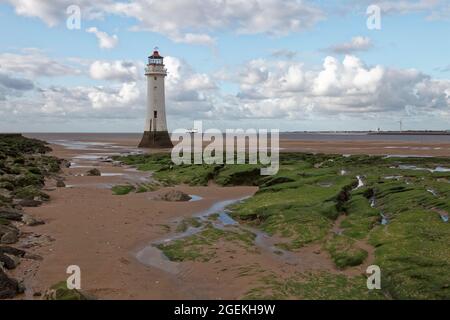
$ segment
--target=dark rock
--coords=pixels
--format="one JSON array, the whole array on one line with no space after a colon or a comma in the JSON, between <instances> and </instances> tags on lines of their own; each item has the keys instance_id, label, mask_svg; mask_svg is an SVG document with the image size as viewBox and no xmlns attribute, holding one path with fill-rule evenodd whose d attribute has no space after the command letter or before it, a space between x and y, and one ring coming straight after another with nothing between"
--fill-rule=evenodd
<instances>
[{"instance_id":1,"label":"dark rock","mask_svg":"<svg viewBox=\"0 0 450 320\"><path fill-rule=\"evenodd\" d=\"M17 201L17 205L19 205L23 207L37 207L41 205L42 203L42 201L40 200L29 200L23 199L25 200L19 200Z\"/></svg>"},{"instance_id":2,"label":"dark rock","mask_svg":"<svg viewBox=\"0 0 450 320\"><path fill-rule=\"evenodd\" d=\"M1 265L5 266L3 267L9 270L16 268L19 262L17 258L15 260L13 257L6 254L0 253L0 265Z\"/></svg>"},{"instance_id":3,"label":"dark rock","mask_svg":"<svg viewBox=\"0 0 450 320\"><path fill-rule=\"evenodd\" d=\"M71 162L65 159L62 159L61 161L61 165L65 167L66 168L70 168L71 166Z\"/></svg>"},{"instance_id":4,"label":"dark rock","mask_svg":"<svg viewBox=\"0 0 450 320\"><path fill-rule=\"evenodd\" d=\"M10 190L9 190L5 188L1 188L0 186L0 197L2 197L6 199L10 198L11 197L11 193Z\"/></svg>"},{"instance_id":5,"label":"dark rock","mask_svg":"<svg viewBox=\"0 0 450 320\"><path fill-rule=\"evenodd\" d=\"M62 188L66 187L66 185L62 179L58 179L56 182L56 187L58 188Z\"/></svg>"},{"instance_id":6,"label":"dark rock","mask_svg":"<svg viewBox=\"0 0 450 320\"><path fill-rule=\"evenodd\" d=\"M4 271L0 269L0 299L8 299L13 298L22 291L17 280L9 278L5 273Z\"/></svg>"},{"instance_id":7,"label":"dark rock","mask_svg":"<svg viewBox=\"0 0 450 320\"><path fill-rule=\"evenodd\" d=\"M5 246L0 246L0 254L4 254L5 253L11 255L12 255L20 257L24 257L26 253L25 251L13 247Z\"/></svg>"},{"instance_id":8,"label":"dark rock","mask_svg":"<svg viewBox=\"0 0 450 320\"><path fill-rule=\"evenodd\" d=\"M22 217L22 222L26 224L28 226L35 226L45 224L45 222L41 220L35 218L27 214L24 214Z\"/></svg>"},{"instance_id":9,"label":"dark rock","mask_svg":"<svg viewBox=\"0 0 450 320\"><path fill-rule=\"evenodd\" d=\"M13 244L17 242L18 242L18 234L13 232L11 232L4 234L0 239L0 243L5 244Z\"/></svg>"},{"instance_id":10,"label":"dark rock","mask_svg":"<svg viewBox=\"0 0 450 320\"><path fill-rule=\"evenodd\" d=\"M14 180L13 175L9 175L3 174L2 176L2 180L0 183L0 188L10 191L13 191L14 189L14 183L13 185ZM10 180L12 181L9 181Z\"/></svg>"},{"instance_id":11,"label":"dark rock","mask_svg":"<svg viewBox=\"0 0 450 320\"><path fill-rule=\"evenodd\" d=\"M0 243L3 244L12 244L17 242L19 237L19 230L13 226L9 225L0 225Z\"/></svg>"},{"instance_id":12,"label":"dark rock","mask_svg":"<svg viewBox=\"0 0 450 320\"><path fill-rule=\"evenodd\" d=\"M9 208L0 208L0 218L16 221L21 221L23 213L20 211L15 209Z\"/></svg>"},{"instance_id":13,"label":"dark rock","mask_svg":"<svg viewBox=\"0 0 450 320\"><path fill-rule=\"evenodd\" d=\"M171 190L167 192L160 195L159 194L159 199L165 201L187 201L191 200L191 197L189 195L178 190Z\"/></svg>"},{"instance_id":14,"label":"dark rock","mask_svg":"<svg viewBox=\"0 0 450 320\"><path fill-rule=\"evenodd\" d=\"M99 169L95 168L92 169L87 172L87 176L101 176L101 173Z\"/></svg>"},{"instance_id":15,"label":"dark rock","mask_svg":"<svg viewBox=\"0 0 450 320\"><path fill-rule=\"evenodd\" d=\"M32 254L27 252L27 253L24 254L23 258L26 259L35 260L39 261L43 260L42 256L36 254Z\"/></svg>"}]
</instances>

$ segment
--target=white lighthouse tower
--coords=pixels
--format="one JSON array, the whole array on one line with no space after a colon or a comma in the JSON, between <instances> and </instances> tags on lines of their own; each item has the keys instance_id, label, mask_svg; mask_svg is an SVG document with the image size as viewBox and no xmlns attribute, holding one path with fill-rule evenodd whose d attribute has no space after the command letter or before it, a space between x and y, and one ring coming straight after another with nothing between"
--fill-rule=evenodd
<instances>
[{"instance_id":1,"label":"white lighthouse tower","mask_svg":"<svg viewBox=\"0 0 450 320\"><path fill-rule=\"evenodd\" d=\"M147 79L147 112L144 135L139 145L140 148L169 148L173 147L167 128L165 105L165 79L167 72L164 65L163 58L159 53L158 48L155 48L152 55L148 59L148 63L145 72Z\"/></svg>"}]
</instances>

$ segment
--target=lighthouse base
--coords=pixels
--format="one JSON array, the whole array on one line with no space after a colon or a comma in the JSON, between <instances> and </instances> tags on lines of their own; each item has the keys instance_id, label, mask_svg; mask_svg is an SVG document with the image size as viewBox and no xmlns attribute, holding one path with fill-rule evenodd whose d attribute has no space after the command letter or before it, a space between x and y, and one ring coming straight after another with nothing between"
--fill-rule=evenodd
<instances>
[{"instance_id":1,"label":"lighthouse base","mask_svg":"<svg viewBox=\"0 0 450 320\"><path fill-rule=\"evenodd\" d=\"M173 144L167 131L145 131L138 147L141 148L172 148Z\"/></svg>"}]
</instances>

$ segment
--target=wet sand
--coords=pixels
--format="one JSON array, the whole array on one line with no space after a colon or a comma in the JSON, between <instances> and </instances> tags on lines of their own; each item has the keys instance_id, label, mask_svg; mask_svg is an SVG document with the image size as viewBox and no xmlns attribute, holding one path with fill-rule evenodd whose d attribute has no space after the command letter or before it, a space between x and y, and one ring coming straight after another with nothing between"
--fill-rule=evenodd
<instances>
[{"instance_id":1,"label":"wet sand","mask_svg":"<svg viewBox=\"0 0 450 320\"><path fill-rule=\"evenodd\" d=\"M148 173L141 173L127 167L116 167L109 163L99 162L81 157L94 154L92 150L70 150L57 145L52 145L53 155L76 162L75 168L64 168L63 173L66 183L69 187L48 191L52 201L36 208L25 208L27 212L45 221L46 225L23 228L25 235L19 245L31 245L30 251L43 257L41 262L26 260L15 270L15 274L25 276L26 298L31 298L35 292L44 292L46 288L67 278L66 269L69 265L78 265L81 269L83 290L100 298L123 299L164 299L195 298L197 293L184 290L178 279L179 275L172 275L156 268L146 267L134 258L137 249L166 234L168 227L174 227L175 219L190 216L207 208L217 201L251 195L257 190L252 187L242 187L224 188L215 186L201 187L180 186L175 188L187 193L200 196L203 200L192 202L168 202L151 200L155 193L133 193L125 196L114 196L109 187L116 184L121 184L139 179L143 181L151 179ZM113 173L118 175L94 177L83 175L92 165L102 172ZM166 187L156 193L167 191ZM102 151L95 150L96 154L102 154ZM200 279L192 279L195 284ZM109 150L103 154L110 154Z\"/></svg>"},{"instance_id":2,"label":"wet sand","mask_svg":"<svg viewBox=\"0 0 450 320\"><path fill-rule=\"evenodd\" d=\"M48 287L67 278L66 269L69 265L77 265L81 267L82 290L101 299L238 299L258 284L262 275L275 275L281 278L290 276L298 272L323 270L331 273L361 274L374 255L369 249L370 257L364 265L344 271L337 270L327 253L322 250L320 244L311 245L286 255L275 254L270 248L283 240L259 234L253 251L233 243L221 241L215 245L216 257L208 262L195 262L169 263L160 267L139 260L139 253L151 244L176 235L175 229L180 219L197 215L219 202L250 196L258 190L254 187L234 187L226 188L213 185L202 187L176 186L177 190L201 197L197 202L166 202L153 200L154 195L171 188L165 188L151 193L132 193L125 196L114 196L109 188L117 184L152 181L151 173L138 171L133 168L103 161L112 154L136 152L134 139L124 138L117 141L105 139L100 140L79 138L87 143L72 142L70 137L61 138L56 144L52 136L52 155L71 161L71 167L62 169L67 188L50 189L51 201L37 208L26 208L26 212L44 220L46 225L23 228L24 234L19 245L27 247L30 252L43 256L43 261L24 260L14 272L18 278L23 278L27 291L21 298L33 299L36 292L43 293ZM322 152L331 152L336 144L296 142L283 141L280 146L292 150L313 152L317 148ZM370 146L363 142L360 149L353 143L352 147L347 145L334 150L338 153L358 153ZM104 175L92 177L84 174L92 167L98 168ZM377 147L372 143L372 150L385 151L388 146L377 142ZM433 149L436 153L450 150L441 144L441 149ZM397 151L410 152L403 143ZM47 181L49 189L53 186L54 181ZM421 149L413 151L428 152L432 149ZM331 233L339 228L339 220ZM145 259L154 259L154 252ZM367 248L363 241L359 246Z\"/></svg>"},{"instance_id":3,"label":"wet sand","mask_svg":"<svg viewBox=\"0 0 450 320\"><path fill-rule=\"evenodd\" d=\"M405 156L417 156L424 157L431 156L436 157L441 156L450 157L450 143L440 142L422 142L378 141L309 141L287 140L280 140L280 148L285 152L289 151L294 152L322 153L329 154L358 154L396 156L394 155Z\"/></svg>"},{"instance_id":4,"label":"wet sand","mask_svg":"<svg viewBox=\"0 0 450 320\"><path fill-rule=\"evenodd\" d=\"M382 135L376 136L370 136L358 135L356 140L348 140L351 138L341 139L346 135L314 135L314 139L309 139L307 134L300 139L292 139L288 134L284 139L282 134L280 138L280 148L281 152L297 152L318 153L341 154L393 155L408 156L441 156L450 157L450 144L448 136L394 136L388 138ZM139 142L142 135L133 133L112 134L64 133L52 134L40 133L42 134L26 134L26 136L39 138L48 141L59 139L86 141L98 141L121 144L122 146L135 147Z\"/></svg>"},{"instance_id":5,"label":"wet sand","mask_svg":"<svg viewBox=\"0 0 450 320\"><path fill-rule=\"evenodd\" d=\"M155 192L141 193L131 193L125 196L114 196L110 189L113 185L126 183L147 182L152 180L151 173L138 171L132 168L105 161L108 156L119 153L139 152L131 144L121 144L82 143L66 140L52 145L53 155L70 161L72 167L62 169L66 187L54 189L55 181L49 180L46 187L52 201L36 208L26 208L25 211L45 221L45 225L23 228L24 235L18 244L43 257L42 261L25 260L14 272L15 276L24 280L26 288L25 299L40 299L35 293L44 293L51 285L67 279L66 268L71 265L78 265L81 269L82 290L101 299L238 299L258 284L263 274L275 274L279 277L288 277L297 272L321 270L338 273L329 256L317 245L307 246L295 252L281 255L273 250L274 244L283 240L269 237L259 232L253 249L245 248L232 242L221 241L215 245L216 257L208 262L170 262L158 267L155 263L145 263L155 258L153 250L143 261L138 254L145 248L152 248L151 244L177 235L175 229L181 219L198 215L224 200L234 200L250 196L257 191L257 187L222 187L211 185L204 187L177 186L173 188L198 197L193 202L167 202L154 200L155 195L171 188L164 188ZM104 176L86 176L86 171L93 167L98 168ZM349 274L361 273L361 267L344 271Z\"/></svg>"}]
</instances>

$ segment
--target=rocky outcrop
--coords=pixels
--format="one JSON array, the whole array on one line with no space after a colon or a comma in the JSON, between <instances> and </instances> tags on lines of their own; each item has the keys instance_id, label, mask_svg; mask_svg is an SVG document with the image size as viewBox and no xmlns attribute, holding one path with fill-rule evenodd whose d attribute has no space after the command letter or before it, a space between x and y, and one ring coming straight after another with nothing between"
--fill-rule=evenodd
<instances>
[{"instance_id":1,"label":"rocky outcrop","mask_svg":"<svg viewBox=\"0 0 450 320\"><path fill-rule=\"evenodd\" d=\"M20 234L20 232L17 228L12 225L4 225L0 224L0 244L13 244L17 242Z\"/></svg>"},{"instance_id":2,"label":"rocky outcrop","mask_svg":"<svg viewBox=\"0 0 450 320\"><path fill-rule=\"evenodd\" d=\"M22 218L22 222L28 226L35 226L45 224L45 222L32 216L27 214L23 214Z\"/></svg>"},{"instance_id":3,"label":"rocky outcrop","mask_svg":"<svg viewBox=\"0 0 450 320\"><path fill-rule=\"evenodd\" d=\"M48 201L50 197L43 190L46 181L62 179L58 174L63 163L60 159L43 154L51 150L45 142L34 139L25 138L19 134L0 134L0 299L13 298L18 294L23 292L23 288L17 280L10 278L8 270L15 269L22 259L31 259L40 260L40 256L9 246L18 242L21 235L19 228L23 225L34 226L44 222L21 211L22 207L33 207L41 205L44 201Z\"/></svg>"},{"instance_id":4,"label":"rocky outcrop","mask_svg":"<svg viewBox=\"0 0 450 320\"><path fill-rule=\"evenodd\" d=\"M4 271L0 268L0 299L8 299L13 298L18 294L23 292L24 291L22 286L20 286L17 280L9 278Z\"/></svg>"},{"instance_id":5,"label":"rocky outcrop","mask_svg":"<svg viewBox=\"0 0 450 320\"><path fill-rule=\"evenodd\" d=\"M65 281L61 281L53 286L45 292L42 298L44 300L94 300L95 298L87 295L80 291L75 289L68 289Z\"/></svg>"},{"instance_id":6,"label":"rocky outcrop","mask_svg":"<svg viewBox=\"0 0 450 320\"><path fill-rule=\"evenodd\" d=\"M58 188L62 188L66 187L66 186L65 182L61 179L57 179L56 182L56 187Z\"/></svg>"},{"instance_id":7,"label":"rocky outcrop","mask_svg":"<svg viewBox=\"0 0 450 320\"><path fill-rule=\"evenodd\" d=\"M20 211L16 209L10 208L0 208L0 218L8 220L19 221L21 221L22 220L23 212Z\"/></svg>"},{"instance_id":8,"label":"rocky outcrop","mask_svg":"<svg viewBox=\"0 0 450 320\"><path fill-rule=\"evenodd\" d=\"M21 200L18 200L14 202L14 204L23 207L36 207L40 206L43 202L39 200L32 199L28 200L29 199L25 199Z\"/></svg>"},{"instance_id":9,"label":"rocky outcrop","mask_svg":"<svg viewBox=\"0 0 450 320\"><path fill-rule=\"evenodd\" d=\"M178 190L173 190L166 192L156 197L157 200L168 201L187 201L191 200L191 197L189 195Z\"/></svg>"},{"instance_id":10,"label":"rocky outcrop","mask_svg":"<svg viewBox=\"0 0 450 320\"><path fill-rule=\"evenodd\" d=\"M99 169L95 168L94 168L90 170L85 174L88 176L101 176L101 173Z\"/></svg>"}]
</instances>

